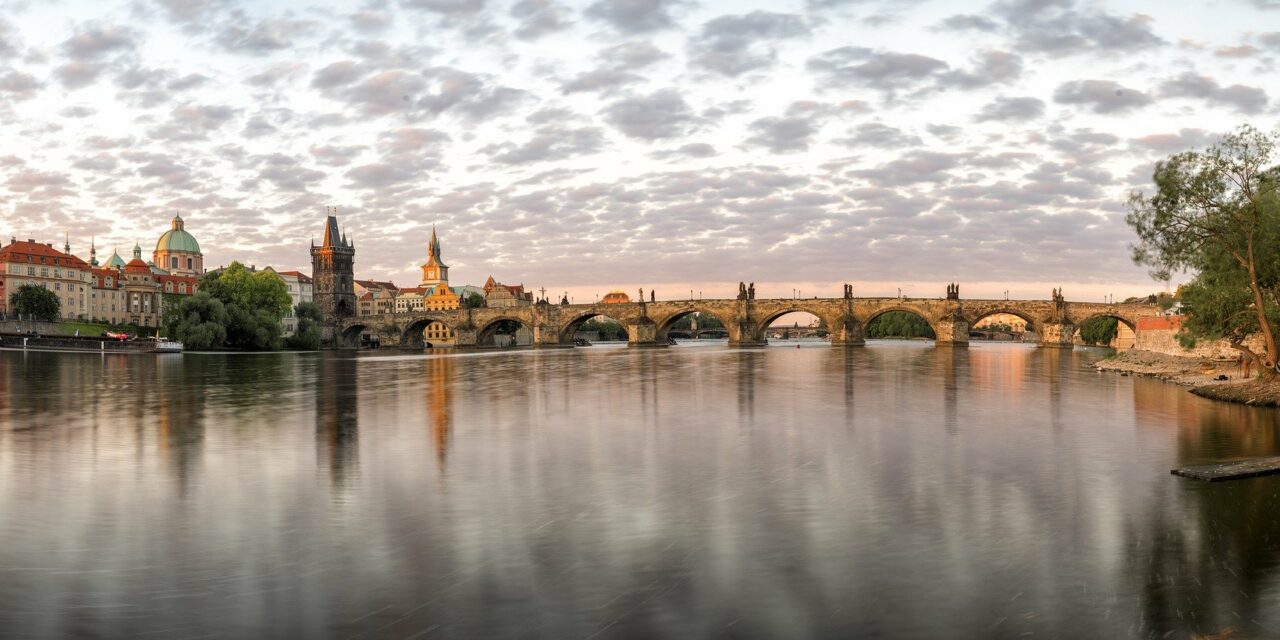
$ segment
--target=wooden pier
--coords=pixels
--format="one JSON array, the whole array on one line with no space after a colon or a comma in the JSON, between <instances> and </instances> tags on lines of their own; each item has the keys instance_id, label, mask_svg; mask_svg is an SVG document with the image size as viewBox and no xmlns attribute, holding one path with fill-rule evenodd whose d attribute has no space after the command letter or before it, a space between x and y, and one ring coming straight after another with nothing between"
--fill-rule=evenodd
<instances>
[{"instance_id":1,"label":"wooden pier","mask_svg":"<svg viewBox=\"0 0 1280 640\"><path fill-rule=\"evenodd\" d=\"M1280 473L1280 457L1267 457L1176 469L1171 470L1172 474L1180 476L1209 482L1213 482L1247 478Z\"/></svg>"}]
</instances>

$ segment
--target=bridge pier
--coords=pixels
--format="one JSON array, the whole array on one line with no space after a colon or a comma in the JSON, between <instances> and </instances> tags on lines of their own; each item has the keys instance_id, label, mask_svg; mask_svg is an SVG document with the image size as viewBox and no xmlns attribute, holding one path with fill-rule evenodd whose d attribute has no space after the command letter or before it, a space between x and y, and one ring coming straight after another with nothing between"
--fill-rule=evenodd
<instances>
[{"instance_id":1,"label":"bridge pier","mask_svg":"<svg viewBox=\"0 0 1280 640\"><path fill-rule=\"evenodd\" d=\"M1039 346L1049 348L1074 349L1074 337L1076 328L1073 324L1067 323L1042 323Z\"/></svg>"},{"instance_id":2,"label":"bridge pier","mask_svg":"<svg viewBox=\"0 0 1280 640\"><path fill-rule=\"evenodd\" d=\"M658 327L653 321L646 317L643 317L636 321L624 324L628 335L628 345L633 346L644 347L667 346L664 342L660 344L657 340Z\"/></svg>"},{"instance_id":3,"label":"bridge pier","mask_svg":"<svg viewBox=\"0 0 1280 640\"><path fill-rule=\"evenodd\" d=\"M941 347L967 347L969 343L969 323L960 319L942 319L934 327L936 337L935 345Z\"/></svg>"},{"instance_id":4,"label":"bridge pier","mask_svg":"<svg viewBox=\"0 0 1280 640\"><path fill-rule=\"evenodd\" d=\"M829 333L831 346L865 346L865 340L861 323L849 316L845 316L839 320L829 325Z\"/></svg>"}]
</instances>

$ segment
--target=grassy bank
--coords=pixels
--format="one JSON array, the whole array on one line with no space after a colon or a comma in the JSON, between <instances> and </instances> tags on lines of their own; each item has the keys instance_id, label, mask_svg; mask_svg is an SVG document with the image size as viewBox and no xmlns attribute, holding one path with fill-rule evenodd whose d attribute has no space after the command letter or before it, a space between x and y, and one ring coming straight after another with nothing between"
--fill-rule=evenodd
<instances>
[{"instance_id":1,"label":"grassy bank","mask_svg":"<svg viewBox=\"0 0 1280 640\"><path fill-rule=\"evenodd\" d=\"M1280 407L1280 384L1263 382L1255 379L1239 382L1209 384L1196 387L1190 391L1194 394L1206 398L1254 406L1271 407Z\"/></svg>"}]
</instances>

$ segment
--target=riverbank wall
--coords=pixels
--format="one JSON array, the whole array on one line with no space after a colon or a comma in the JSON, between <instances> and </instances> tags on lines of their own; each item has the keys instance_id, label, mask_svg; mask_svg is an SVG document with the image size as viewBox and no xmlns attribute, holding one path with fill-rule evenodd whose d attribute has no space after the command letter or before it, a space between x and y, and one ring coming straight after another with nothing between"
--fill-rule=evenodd
<instances>
[{"instance_id":1,"label":"riverbank wall","mask_svg":"<svg viewBox=\"0 0 1280 640\"><path fill-rule=\"evenodd\" d=\"M1200 341L1194 349L1184 349L1177 339L1177 334L1182 327L1183 316L1162 316L1156 317L1140 318L1138 322L1134 349L1180 357L1213 360L1234 360L1240 355L1226 340L1208 342ZM1246 341L1246 345L1256 350L1261 347L1261 339L1255 337Z\"/></svg>"},{"instance_id":2,"label":"riverbank wall","mask_svg":"<svg viewBox=\"0 0 1280 640\"><path fill-rule=\"evenodd\" d=\"M0 333L0 348L13 349L50 350L88 352L134 353L155 352L155 343L148 341L129 341L107 340L99 338L64 336L48 336L12 333Z\"/></svg>"},{"instance_id":3,"label":"riverbank wall","mask_svg":"<svg viewBox=\"0 0 1280 640\"><path fill-rule=\"evenodd\" d=\"M61 328L57 323L29 321L5 320L0 322L0 335L15 334L20 334L29 335L33 333L44 335L63 335Z\"/></svg>"}]
</instances>

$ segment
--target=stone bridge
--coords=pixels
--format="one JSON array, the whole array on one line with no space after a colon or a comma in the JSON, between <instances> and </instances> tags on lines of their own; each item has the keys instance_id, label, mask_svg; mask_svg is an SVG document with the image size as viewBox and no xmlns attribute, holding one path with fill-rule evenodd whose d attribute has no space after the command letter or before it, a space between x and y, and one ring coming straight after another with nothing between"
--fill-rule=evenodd
<instances>
[{"instance_id":1,"label":"stone bridge","mask_svg":"<svg viewBox=\"0 0 1280 640\"><path fill-rule=\"evenodd\" d=\"M717 318L726 330L731 346L761 346L767 343L766 330L775 319L790 312L808 312L826 322L832 345L862 345L867 324L888 311L903 311L919 315L933 328L938 346L968 344L970 327L989 316L1003 313L1020 317L1039 338L1041 346L1071 348L1077 327L1086 321L1099 316L1114 317L1136 332L1138 318L1159 315L1155 304L1111 304L1047 300L990 300L902 298L816 298L808 299L747 299L664 301L617 304L560 305L542 303L523 307L463 309L376 315L341 319L333 328L338 346L357 347L362 332L375 335L384 347L423 348L423 329L432 322L440 322L454 331L456 347L488 346L502 321L515 321L531 329L534 346L571 346L578 327L592 317L604 315L625 326L631 346L667 345L667 331L684 316L698 312Z\"/></svg>"}]
</instances>

